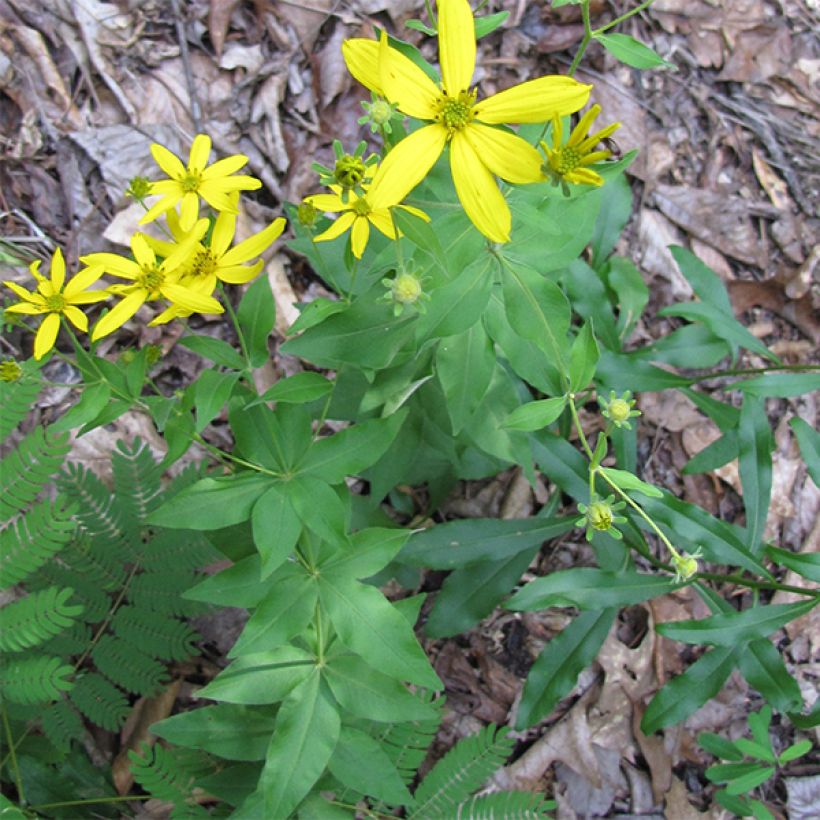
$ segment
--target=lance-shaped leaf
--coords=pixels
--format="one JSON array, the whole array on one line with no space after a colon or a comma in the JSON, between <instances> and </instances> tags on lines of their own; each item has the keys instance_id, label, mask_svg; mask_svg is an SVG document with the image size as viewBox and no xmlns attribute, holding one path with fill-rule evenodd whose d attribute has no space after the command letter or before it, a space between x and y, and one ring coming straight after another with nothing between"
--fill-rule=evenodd
<instances>
[{"instance_id":1,"label":"lance-shaped leaf","mask_svg":"<svg viewBox=\"0 0 820 820\"><path fill-rule=\"evenodd\" d=\"M758 553L770 503L772 484L772 461L771 454L773 443L771 431L765 409L763 400L750 395L745 395L741 409L739 431L739 471L743 492L747 533L746 543L752 552Z\"/></svg>"}]
</instances>

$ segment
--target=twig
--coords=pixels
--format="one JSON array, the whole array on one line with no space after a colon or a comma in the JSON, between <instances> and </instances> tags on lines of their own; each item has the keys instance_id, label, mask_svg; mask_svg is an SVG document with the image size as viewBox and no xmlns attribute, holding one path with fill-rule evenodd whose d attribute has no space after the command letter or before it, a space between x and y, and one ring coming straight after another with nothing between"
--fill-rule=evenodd
<instances>
[{"instance_id":1,"label":"twig","mask_svg":"<svg viewBox=\"0 0 820 820\"><path fill-rule=\"evenodd\" d=\"M182 17L178 0L170 0L175 20L176 30L180 48L180 54L182 61L190 103L191 116L196 134L201 132L201 110L194 83L191 67L184 21Z\"/></svg>"}]
</instances>

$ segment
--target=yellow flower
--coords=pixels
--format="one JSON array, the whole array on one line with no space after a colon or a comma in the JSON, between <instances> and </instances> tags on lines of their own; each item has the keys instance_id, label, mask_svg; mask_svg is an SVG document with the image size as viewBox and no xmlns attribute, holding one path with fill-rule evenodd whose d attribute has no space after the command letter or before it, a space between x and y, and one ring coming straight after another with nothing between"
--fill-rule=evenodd
<instances>
[{"instance_id":1,"label":"yellow flower","mask_svg":"<svg viewBox=\"0 0 820 820\"><path fill-rule=\"evenodd\" d=\"M304 201L320 211L342 213L327 230L315 237L313 242L333 240L351 228L351 249L357 259L361 258L369 238L371 224L382 233L392 239L397 238L389 207L398 207L428 222L429 218L422 210L408 206L391 204L377 206L372 203L378 193L375 184L361 196L349 195L347 201L343 200L343 190L337 186L330 186L334 193L309 196Z\"/></svg>"},{"instance_id":2,"label":"yellow flower","mask_svg":"<svg viewBox=\"0 0 820 820\"><path fill-rule=\"evenodd\" d=\"M602 109L596 104L587 111L572 131L566 144L562 144L563 140L563 131L560 117L553 116L552 147L541 141L541 146L547 155L547 163L544 170L557 182L601 186L604 180L598 173L586 166L611 157L611 150L592 151L596 146L620 127L620 123L614 123L590 136L588 132L593 122Z\"/></svg>"},{"instance_id":3,"label":"yellow flower","mask_svg":"<svg viewBox=\"0 0 820 820\"><path fill-rule=\"evenodd\" d=\"M180 262L180 285L201 294L208 296L213 293L218 280L230 284L243 284L254 278L265 265L261 258L252 265L245 264L265 251L282 233L287 221L280 217L262 230L231 248L236 228L236 214L222 211L215 221L209 245L199 242L192 248L188 257ZM176 318L190 315L193 311L174 303L150 322L150 326L162 324ZM148 243L159 256L168 257L173 254L178 244L146 237ZM182 230L175 212L170 211L168 220L172 233L179 243L185 240L186 235Z\"/></svg>"},{"instance_id":4,"label":"yellow flower","mask_svg":"<svg viewBox=\"0 0 820 820\"><path fill-rule=\"evenodd\" d=\"M110 291L125 297L95 325L92 335L92 341L96 341L120 327L134 315L145 302L165 298L172 304L190 312L211 313L221 313L224 309L217 300L203 293L201 288L192 287L181 282L186 263L207 229L208 221L204 219L198 221L185 240L175 246L173 252L160 262L143 234L137 233L132 237L131 248L134 259L111 253L96 253L80 258L83 263L104 269L107 273L130 281L134 284L111 286Z\"/></svg>"},{"instance_id":5,"label":"yellow flower","mask_svg":"<svg viewBox=\"0 0 820 820\"><path fill-rule=\"evenodd\" d=\"M191 229L199 216L199 196L217 211L236 212L236 206L229 194L242 190L254 190L261 187L261 182L253 177L232 175L249 161L247 156L239 154L232 155L207 166L211 148L211 138L201 133L193 141L187 166L169 150L158 144L153 144L150 149L155 161L170 178L151 183L151 193L161 195L162 199L151 207L139 222L145 225L181 202L181 224L185 230Z\"/></svg>"},{"instance_id":6,"label":"yellow flower","mask_svg":"<svg viewBox=\"0 0 820 820\"><path fill-rule=\"evenodd\" d=\"M100 265L87 267L65 284L65 262L61 249L57 248L52 257L50 268L50 280L39 274L40 259L30 264L30 271L37 281L37 291L31 292L9 280L3 283L25 301L7 307L5 312L32 315L46 314L35 336L34 357L39 360L51 350L57 338L61 316L65 316L79 330L86 332L88 327L87 317L76 305L95 303L107 299L110 295L108 291L88 291L87 288L99 279L103 271Z\"/></svg>"},{"instance_id":7,"label":"yellow flower","mask_svg":"<svg viewBox=\"0 0 820 820\"><path fill-rule=\"evenodd\" d=\"M442 81L440 88L411 60L388 46L386 35L378 42L365 39L347 40L343 45L344 59L353 76L369 89L381 95L406 115L431 122L400 141L388 154L373 180L374 195L371 203L376 210L401 201L423 178L449 143L451 170L458 198L474 225L493 242L508 242L511 222L508 206L493 177L497 176L516 185L543 180L542 158L534 147L515 134L493 127L505 123L536 123L574 112L586 104L591 88L565 76L548 76L530 80L477 102L475 89L469 90L477 58L473 16L467 0L439 0L438 36Z\"/></svg>"}]
</instances>

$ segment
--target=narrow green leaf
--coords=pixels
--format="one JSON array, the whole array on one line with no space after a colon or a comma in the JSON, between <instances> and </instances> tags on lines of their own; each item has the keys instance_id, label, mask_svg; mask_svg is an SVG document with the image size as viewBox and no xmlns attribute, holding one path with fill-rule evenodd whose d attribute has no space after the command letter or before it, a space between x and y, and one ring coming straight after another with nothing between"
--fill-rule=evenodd
<instances>
[{"instance_id":1,"label":"narrow green leaf","mask_svg":"<svg viewBox=\"0 0 820 820\"><path fill-rule=\"evenodd\" d=\"M706 644L718 646L733 646L749 640L766 637L773 632L808 612L817 604L816 598L792 604L759 605L740 612L722 613L700 620L681 621L659 624L655 627L658 633L670 639L693 644Z\"/></svg>"},{"instance_id":2,"label":"narrow green leaf","mask_svg":"<svg viewBox=\"0 0 820 820\"><path fill-rule=\"evenodd\" d=\"M674 64L667 61L646 45L626 34L616 33L612 34L595 34L595 39L602 44L607 51L619 61L629 66L641 69L649 69L662 67L669 68L674 68Z\"/></svg>"},{"instance_id":3,"label":"narrow green leaf","mask_svg":"<svg viewBox=\"0 0 820 820\"><path fill-rule=\"evenodd\" d=\"M770 766L760 768L727 783L726 787L726 791L729 795L734 796L750 791L763 783L771 777L775 771L774 767Z\"/></svg>"},{"instance_id":4,"label":"narrow green leaf","mask_svg":"<svg viewBox=\"0 0 820 820\"><path fill-rule=\"evenodd\" d=\"M717 273L710 268L692 252L681 246L670 246L669 249L679 268L692 287L695 293L702 301L713 305L728 315L733 316L734 312L727 288Z\"/></svg>"},{"instance_id":5,"label":"narrow green leaf","mask_svg":"<svg viewBox=\"0 0 820 820\"><path fill-rule=\"evenodd\" d=\"M747 394L765 397L776 397L785 398L803 395L820 389L820 373L813 372L805 373L771 373L745 380L727 384L722 389L735 390L740 390Z\"/></svg>"},{"instance_id":6,"label":"narrow green leaf","mask_svg":"<svg viewBox=\"0 0 820 820\"><path fill-rule=\"evenodd\" d=\"M738 762L743 760L743 753L739 751L733 742L717 734L706 732L701 732L697 738L699 745L709 753L720 759L734 761Z\"/></svg>"},{"instance_id":7,"label":"narrow green leaf","mask_svg":"<svg viewBox=\"0 0 820 820\"><path fill-rule=\"evenodd\" d=\"M712 782L719 783L725 783L738 778L743 777L753 772L757 772L760 768L760 763L748 761L725 764L719 764L709 767L705 772L706 777Z\"/></svg>"},{"instance_id":8,"label":"narrow green leaf","mask_svg":"<svg viewBox=\"0 0 820 820\"><path fill-rule=\"evenodd\" d=\"M793 553L789 551L771 546L767 546L765 551L767 555L773 562L785 566L800 575L816 583L820 583L820 553Z\"/></svg>"},{"instance_id":9,"label":"narrow green leaf","mask_svg":"<svg viewBox=\"0 0 820 820\"><path fill-rule=\"evenodd\" d=\"M809 740L802 740L788 747L778 758L778 762L782 765L797 759L808 753L812 748L812 742Z\"/></svg>"},{"instance_id":10,"label":"narrow green leaf","mask_svg":"<svg viewBox=\"0 0 820 820\"><path fill-rule=\"evenodd\" d=\"M69 411L49 427L52 432L62 432L86 425L98 417L103 409L108 405L111 395L111 386L106 382L100 382L96 384L83 387L79 400Z\"/></svg>"},{"instance_id":11,"label":"narrow green leaf","mask_svg":"<svg viewBox=\"0 0 820 820\"><path fill-rule=\"evenodd\" d=\"M753 553L759 552L771 498L772 480L772 462L771 453L773 446L773 440L763 401L753 396L745 395L741 409L739 429L739 471L743 492L743 498L746 514L746 544Z\"/></svg>"},{"instance_id":12,"label":"narrow green leaf","mask_svg":"<svg viewBox=\"0 0 820 820\"><path fill-rule=\"evenodd\" d=\"M396 678L434 689L441 689L441 684L419 644L411 627L406 620L377 589L327 572L320 575L318 581L320 600L343 644L373 666Z\"/></svg>"},{"instance_id":13,"label":"narrow green leaf","mask_svg":"<svg viewBox=\"0 0 820 820\"><path fill-rule=\"evenodd\" d=\"M184 489L148 516L147 522L160 526L179 529L214 530L240 523L249 519L255 502L270 485L270 477L256 473L244 473L218 478L205 478Z\"/></svg>"},{"instance_id":14,"label":"narrow green leaf","mask_svg":"<svg viewBox=\"0 0 820 820\"><path fill-rule=\"evenodd\" d=\"M533 725L549 714L558 702L573 689L581 671L593 661L605 639L617 613L616 608L596 611L582 612L557 636L548 643L531 669L525 684L516 719L516 729L521 730Z\"/></svg>"},{"instance_id":15,"label":"narrow green leaf","mask_svg":"<svg viewBox=\"0 0 820 820\"><path fill-rule=\"evenodd\" d=\"M762 695L777 711L786 712L801 708L802 699L798 683L789 673L781 655L768 639L759 639L751 641L745 651L740 655L738 665L741 673L748 683Z\"/></svg>"},{"instance_id":16,"label":"narrow green leaf","mask_svg":"<svg viewBox=\"0 0 820 820\"><path fill-rule=\"evenodd\" d=\"M658 691L648 706L641 721L641 729L645 734L650 735L662 728L673 724L680 723L718 693L735 665L741 647L734 645L715 648L708 651L682 674L669 681L662 689Z\"/></svg>"},{"instance_id":17,"label":"narrow green leaf","mask_svg":"<svg viewBox=\"0 0 820 820\"><path fill-rule=\"evenodd\" d=\"M326 562L321 564L321 572L330 572L339 576L346 576L352 580L367 579L386 567L395 557L412 534L411 530L371 527L357 532L350 537L349 547L336 553Z\"/></svg>"},{"instance_id":18,"label":"narrow green leaf","mask_svg":"<svg viewBox=\"0 0 820 820\"><path fill-rule=\"evenodd\" d=\"M601 472L614 482L621 490L636 492L646 497L663 498L663 492L658 488L640 479L630 472L613 468L600 468Z\"/></svg>"},{"instance_id":19,"label":"narrow green leaf","mask_svg":"<svg viewBox=\"0 0 820 820\"><path fill-rule=\"evenodd\" d=\"M275 302L268 279L264 275L259 277L250 285L242 298L237 311L237 316L240 328L244 335L250 361L252 367L260 367L269 359L268 338L274 327L276 313Z\"/></svg>"},{"instance_id":20,"label":"narrow green leaf","mask_svg":"<svg viewBox=\"0 0 820 820\"><path fill-rule=\"evenodd\" d=\"M798 417L793 417L789 423L797 439L800 451L809 473L816 486L820 487L820 433L809 425L806 421Z\"/></svg>"},{"instance_id":21,"label":"narrow green leaf","mask_svg":"<svg viewBox=\"0 0 820 820\"><path fill-rule=\"evenodd\" d=\"M592 321L588 320L583 326L577 335L571 347L569 368L570 388L571 392L577 392L586 388L592 380L599 357L599 349L593 330Z\"/></svg>"},{"instance_id":22,"label":"narrow green leaf","mask_svg":"<svg viewBox=\"0 0 820 820\"><path fill-rule=\"evenodd\" d=\"M479 39L492 33L506 22L510 15L510 11L503 11L473 19L476 39Z\"/></svg>"},{"instance_id":23,"label":"narrow green leaf","mask_svg":"<svg viewBox=\"0 0 820 820\"><path fill-rule=\"evenodd\" d=\"M532 431L540 429L547 426L556 420L564 410L567 400L565 395L526 403L518 407L509 414L504 422L504 428L513 430Z\"/></svg>"},{"instance_id":24,"label":"narrow green leaf","mask_svg":"<svg viewBox=\"0 0 820 820\"><path fill-rule=\"evenodd\" d=\"M332 391L334 384L318 373L311 371L305 371L278 381L260 397L246 406L250 407L263 402L307 403L323 397Z\"/></svg>"},{"instance_id":25,"label":"narrow green leaf","mask_svg":"<svg viewBox=\"0 0 820 820\"><path fill-rule=\"evenodd\" d=\"M329 770L342 784L358 792L385 802L391 805L409 805L413 799L393 763L377 741L362 731L351 727L343 727L336 748L328 763Z\"/></svg>"},{"instance_id":26,"label":"narrow green leaf","mask_svg":"<svg viewBox=\"0 0 820 820\"><path fill-rule=\"evenodd\" d=\"M293 505L287 488L291 485L273 483L255 503L252 510L251 519L254 544L259 552L261 559L260 578L264 580L287 559L295 547L302 530L302 522Z\"/></svg>"},{"instance_id":27,"label":"narrow green leaf","mask_svg":"<svg viewBox=\"0 0 820 820\"><path fill-rule=\"evenodd\" d=\"M348 529L350 515L349 506L331 486L318 478L304 474L281 484L296 515L302 524L328 543L342 543Z\"/></svg>"},{"instance_id":28,"label":"narrow green leaf","mask_svg":"<svg viewBox=\"0 0 820 820\"><path fill-rule=\"evenodd\" d=\"M245 362L230 344L220 339L203 335L185 336L177 342L182 346L219 365L237 370L244 370Z\"/></svg>"},{"instance_id":29,"label":"narrow green leaf","mask_svg":"<svg viewBox=\"0 0 820 820\"><path fill-rule=\"evenodd\" d=\"M619 309L617 327L619 333L622 340L627 342L649 300L649 289L645 283L640 272L630 259L619 257L613 257L609 262L609 284L617 296L617 304ZM632 195L631 186L627 185L630 204Z\"/></svg>"},{"instance_id":30,"label":"narrow green leaf","mask_svg":"<svg viewBox=\"0 0 820 820\"><path fill-rule=\"evenodd\" d=\"M536 518L526 519L468 519L446 523L415 533L399 555L398 560L405 564L436 569L452 569L481 562L500 560L540 544L549 539L561 535L573 528L575 517Z\"/></svg>"},{"instance_id":31,"label":"narrow green leaf","mask_svg":"<svg viewBox=\"0 0 820 820\"><path fill-rule=\"evenodd\" d=\"M283 645L269 650L243 656L234 661L207 685L196 693L196 698L206 698L235 704L260 705L276 703L284 698L316 670L316 659L303 649L288 645Z\"/></svg>"},{"instance_id":32,"label":"narrow green leaf","mask_svg":"<svg viewBox=\"0 0 820 820\"><path fill-rule=\"evenodd\" d=\"M790 712L788 716L791 721L797 728L804 729L812 729L820 725L820 699L818 699L811 710L808 715L803 715L797 712Z\"/></svg>"},{"instance_id":33,"label":"narrow green leaf","mask_svg":"<svg viewBox=\"0 0 820 820\"><path fill-rule=\"evenodd\" d=\"M336 707L322 685L319 674L315 674L303 682L287 696L278 712L273 736L270 741L258 789L263 798L264 812L261 816L268 818L287 818L317 781L325 769L338 741L341 723Z\"/></svg>"},{"instance_id":34,"label":"narrow green leaf","mask_svg":"<svg viewBox=\"0 0 820 820\"><path fill-rule=\"evenodd\" d=\"M684 475L703 473L718 469L729 462L738 457L740 445L737 430L728 430L720 437L704 448L691 458L682 471Z\"/></svg>"},{"instance_id":35,"label":"narrow green leaf","mask_svg":"<svg viewBox=\"0 0 820 820\"><path fill-rule=\"evenodd\" d=\"M615 573L593 568L575 568L552 573L528 583L504 604L505 608L517 611L532 611L553 607L574 606L584 610L626 606L642 602L670 592L677 588L671 577L628 571Z\"/></svg>"},{"instance_id":36,"label":"narrow green leaf","mask_svg":"<svg viewBox=\"0 0 820 820\"><path fill-rule=\"evenodd\" d=\"M738 738L735 742L738 749L746 756L767 762L774 763L776 759L771 748L760 744L747 738Z\"/></svg>"},{"instance_id":37,"label":"narrow green leaf","mask_svg":"<svg viewBox=\"0 0 820 820\"><path fill-rule=\"evenodd\" d=\"M225 607L253 608L266 596L270 584L261 580L261 560L259 555L253 555L239 561L232 566L206 578L198 584L182 593L182 597L187 600L199 601Z\"/></svg>"}]
</instances>

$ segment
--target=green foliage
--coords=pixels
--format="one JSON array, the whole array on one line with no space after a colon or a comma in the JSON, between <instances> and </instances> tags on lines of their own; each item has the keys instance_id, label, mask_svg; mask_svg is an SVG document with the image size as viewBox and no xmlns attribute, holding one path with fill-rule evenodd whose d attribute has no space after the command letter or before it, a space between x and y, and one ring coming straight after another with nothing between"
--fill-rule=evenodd
<instances>
[{"instance_id":1,"label":"green foliage","mask_svg":"<svg viewBox=\"0 0 820 820\"><path fill-rule=\"evenodd\" d=\"M10 604L0 611L0 652L18 652L38 645L72 625L76 616L82 612L82 607L78 605L70 605L66 602L72 597L74 591L70 588L62 589L51 587Z\"/></svg>"}]
</instances>

